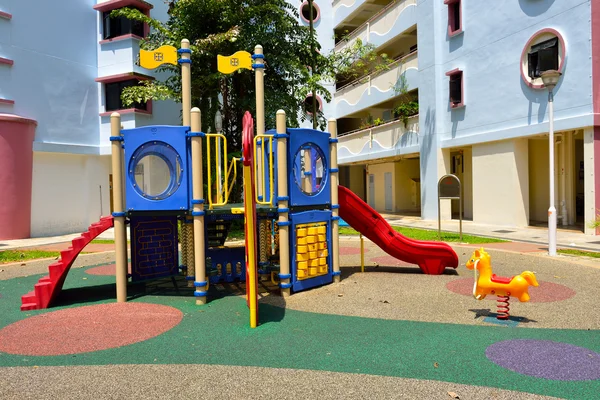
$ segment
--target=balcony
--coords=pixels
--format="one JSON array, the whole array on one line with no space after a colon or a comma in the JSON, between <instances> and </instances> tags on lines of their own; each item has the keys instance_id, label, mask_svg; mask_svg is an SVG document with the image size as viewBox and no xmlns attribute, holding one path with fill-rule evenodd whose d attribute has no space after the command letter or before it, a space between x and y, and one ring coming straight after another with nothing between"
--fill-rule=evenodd
<instances>
[{"instance_id":1,"label":"balcony","mask_svg":"<svg viewBox=\"0 0 600 400\"><path fill-rule=\"evenodd\" d=\"M368 5L367 0L334 0L332 4L333 11L334 15L334 27L337 27L339 25L351 15L362 11L363 5Z\"/></svg>"},{"instance_id":2,"label":"balcony","mask_svg":"<svg viewBox=\"0 0 600 400\"><path fill-rule=\"evenodd\" d=\"M349 34L347 38L337 43L335 47L335 51L340 51L347 47L351 47L359 37L363 43L370 43L379 47L402 33L417 24L417 13L416 8L417 4L417 0L398 0L391 3L373 16ZM340 3L360 3L362 0L340 0Z\"/></svg>"},{"instance_id":3,"label":"balcony","mask_svg":"<svg viewBox=\"0 0 600 400\"><path fill-rule=\"evenodd\" d=\"M413 154L419 152L419 117L417 115L409 118L406 125L400 120L395 120L381 125L346 133L339 136L338 149L338 164L346 164L364 162L371 160L387 158L396 158L403 155Z\"/></svg>"},{"instance_id":4,"label":"balcony","mask_svg":"<svg viewBox=\"0 0 600 400\"><path fill-rule=\"evenodd\" d=\"M418 53L416 51L403 57L391 64L389 69L386 71L365 76L338 89L334 96L334 103L336 107L336 118L342 118L356 112L391 99L398 96L397 89L403 76L405 79L405 89L408 91L418 88Z\"/></svg>"}]
</instances>

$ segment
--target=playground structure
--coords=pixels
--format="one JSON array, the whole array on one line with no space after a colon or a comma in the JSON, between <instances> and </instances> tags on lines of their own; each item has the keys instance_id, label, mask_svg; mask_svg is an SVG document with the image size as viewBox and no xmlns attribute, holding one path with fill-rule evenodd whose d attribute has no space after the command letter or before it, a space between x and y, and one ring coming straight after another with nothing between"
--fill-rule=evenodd
<instances>
[{"instance_id":1,"label":"playground structure","mask_svg":"<svg viewBox=\"0 0 600 400\"><path fill-rule=\"evenodd\" d=\"M473 295L475 299L482 300L489 294L498 296L498 310L497 319L509 319L509 298L514 297L518 298L520 302L527 302L531 299L528 290L529 286L539 286L534 273L530 271L524 271L519 275L511 277L499 277L492 273L491 260L490 255L482 248L475 251L466 265L467 269L473 270L475 275L474 280Z\"/></svg>"},{"instance_id":2,"label":"playground structure","mask_svg":"<svg viewBox=\"0 0 600 400\"><path fill-rule=\"evenodd\" d=\"M254 55L237 51L236 57L251 57L256 76L256 135L252 117L246 112L242 129L244 203L232 204L230 196L237 174L237 158L228 163L227 140L223 134L202 132L200 110L191 106L189 41L184 40L180 50L161 47L161 51L176 51L181 54L183 126L148 126L122 130L118 112L111 115L111 134L114 213L101 221L103 230L114 224L117 302L127 302L127 283L169 277L184 273L194 291L197 304L206 304L210 284L245 280L251 327L258 325L257 279L271 279L278 285L283 296L340 280L338 224L341 218L392 256L417 265L427 274L442 274L445 268L458 267L458 256L447 243L411 240L399 234L374 210L349 190L338 185L336 120L329 120L327 132L302 128L287 128L285 111L277 110L276 129L264 132L263 60L262 47L256 46ZM79 240L70 251L64 267L41 279L33 292L23 297L22 310L44 308L56 297L74 259L83 247L85 241ZM245 246L223 246L233 220L245 221ZM236 59L221 57L219 63L231 61L226 73L247 67L249 61ZM131 234L131 273L128 275L127 223ZM207 153L206 194L203 179L203 146ZM44 286L43 302L38 294L38 285ZM83 238L88 242L99 233L95 231ZM173 55L156 59L173 60Z\"/></svg>"}]
</instances>

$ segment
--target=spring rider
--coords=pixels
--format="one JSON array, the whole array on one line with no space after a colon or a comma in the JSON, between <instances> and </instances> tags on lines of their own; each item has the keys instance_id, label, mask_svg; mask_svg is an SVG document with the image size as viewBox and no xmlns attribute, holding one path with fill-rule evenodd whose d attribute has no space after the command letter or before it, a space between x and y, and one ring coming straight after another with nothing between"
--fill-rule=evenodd
<instances>
[{"instance_id":1,"label":"spring rider","mask_svg":"<svg viewBox=\"0 0 600 400\"><path fill-rule=\"evenodd\" d=\"M539 286L534 273L530 271L524 271L519 275L511 277L499 277L492 273L491 256L482 248L475 250L470 259L466 264L467 269L474 270L474 278L473 295L475 299L482 300L489 294L498 296L497 305L498 310L497 319L505 320L509 318L509 298L514 297L518 298L520 302L527 302L531 299L528 290L529 286Z\"/></svg>"}]
</instances>

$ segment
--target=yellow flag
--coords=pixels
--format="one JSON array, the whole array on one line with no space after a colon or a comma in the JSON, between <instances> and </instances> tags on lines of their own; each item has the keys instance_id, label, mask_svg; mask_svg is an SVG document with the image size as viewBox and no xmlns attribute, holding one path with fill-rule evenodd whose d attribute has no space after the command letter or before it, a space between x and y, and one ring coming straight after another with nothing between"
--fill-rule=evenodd
<instances>
[{"instance_id":1,"label":"yellow flag","mask_svg":"<svg viewBox=\"0 0 600 400\"><path fill-rule=\"evenodd\" d=\"M140 64L143 68L150 69L154 69L160 66L160 65L169 63L170 64L177 65L177 50L174 46L164 45L153 51L144 50L140 50Z\"/></svg>"},{"instance_id":2,"label":"yellow flag","mask_svg":"<svg viewBox=\"0 0 600 400\"><path fill-rule=\"evenodd\" d=\"M219 72L226 74L230 74L241 68L252 69L252 61L251 54L246 51L239 51L230 56L224 56L218 55L217 58L218 65L217 66Z\"/></svg>"}]
</instances>

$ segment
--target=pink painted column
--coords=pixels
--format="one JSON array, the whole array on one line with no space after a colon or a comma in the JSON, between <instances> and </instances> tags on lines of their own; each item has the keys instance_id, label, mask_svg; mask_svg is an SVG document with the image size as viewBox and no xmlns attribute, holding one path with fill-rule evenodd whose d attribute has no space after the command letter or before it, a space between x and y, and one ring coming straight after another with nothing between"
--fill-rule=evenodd
<instances>
[{"instance_id":1,"label":"pink painted column","mask_svg":"<svg viewBox=\"0 0 600 400\"><path fill-rule=\"evenodd\" d=\"M32 148L37 122L33 120L9 114L0 114L0 240L21 239L30 237L32 184L33 152Z\"/></svg>"}]
</instances>

